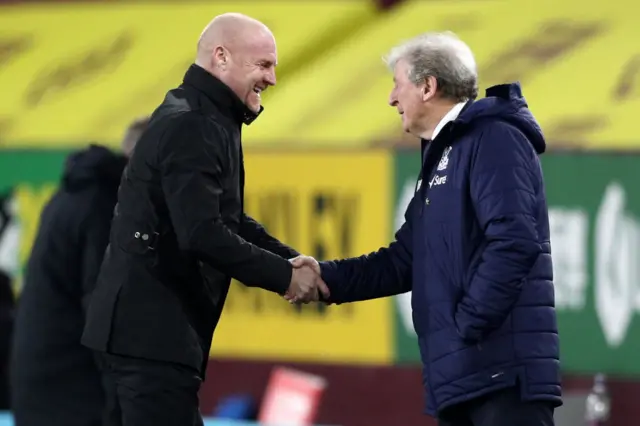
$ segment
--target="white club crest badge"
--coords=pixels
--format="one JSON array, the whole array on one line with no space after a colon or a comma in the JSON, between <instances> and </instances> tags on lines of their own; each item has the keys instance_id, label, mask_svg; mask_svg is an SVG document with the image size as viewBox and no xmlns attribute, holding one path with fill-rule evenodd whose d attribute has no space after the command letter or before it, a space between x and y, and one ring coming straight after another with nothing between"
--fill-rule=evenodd
<instances>
[{"instance_id":1,"label":"white club crest badge","mask_svg":"<svg viewBox=\"0 0 640 426\"><path fill-rule=\"evenodd\" d=\"M449 146L447 147L446 147L443 153L439 163L437 167L437 171L441 171L446 169L448 165L449 158L449 154L452 148L453 147Z\"/></svg>"}]
</instances>

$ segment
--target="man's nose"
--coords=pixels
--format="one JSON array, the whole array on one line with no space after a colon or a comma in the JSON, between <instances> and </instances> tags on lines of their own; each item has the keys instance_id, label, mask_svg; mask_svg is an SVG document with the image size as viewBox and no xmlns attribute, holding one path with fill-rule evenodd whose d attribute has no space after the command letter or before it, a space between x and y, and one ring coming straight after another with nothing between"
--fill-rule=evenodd
<instances>
[{"instance_id":1,"label":"man's nose","mask_svg":"<svg viewBox=\"0 0 640 426\"><path fill-rule=\"evenodd\" d=\"M270 85L272 86L276 85L276 77L275 70L271 69L266 75L265 81Z\"/></svg>"}]
</instances>

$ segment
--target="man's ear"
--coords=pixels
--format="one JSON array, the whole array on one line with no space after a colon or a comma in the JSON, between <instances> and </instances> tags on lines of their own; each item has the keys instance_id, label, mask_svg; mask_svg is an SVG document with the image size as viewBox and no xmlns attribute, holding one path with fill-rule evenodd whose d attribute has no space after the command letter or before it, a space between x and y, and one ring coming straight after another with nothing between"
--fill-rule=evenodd
<instances>
[{"instance_id":1,"label":"man's ear","mask_svg":"<svg viewBox=\"0 0 640 426\"><path fill-rule=\"evenodd\" d=\"M228 57L226 50L221 46L217 46L214 50L213 55L215 59L216 65L218 68L222 68L226 67L227 59L227 55Z\"/></svg>"},{"instance_id":2,"label":"man's ear","mask_svg":"<svg viewBox=\"0 0 640 426\"><path fill-rule=\"evenodd\" d=\"M423 85L422 90L422 100L425 102L435 97L437 89L438 89L437 80L434 76L427 76Z\"/></svg>"}]
</instances>

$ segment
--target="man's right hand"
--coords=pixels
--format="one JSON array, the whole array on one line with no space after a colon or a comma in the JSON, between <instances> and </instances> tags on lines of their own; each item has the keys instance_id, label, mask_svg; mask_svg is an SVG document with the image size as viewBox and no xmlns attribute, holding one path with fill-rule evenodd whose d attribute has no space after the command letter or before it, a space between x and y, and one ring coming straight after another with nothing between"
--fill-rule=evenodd
<instances>
[{"instance_id":1,"label":"man's right hand","mask_svg":"<svg viewBox=\"0 0 640 426\"><path fill-rule=\"evenodd\" d=\"M320 300L320 293L323 295L324 299L328 299L330 295L329 289L317 272L308 266L293 268L292 276L290 285L285 297L288 300L292 303L307 303Z\"/></svg>"},{"instance_id":2,"label":"man's right hand","mask_svg":"<svg viewBox=\"0 0 640 426\"><path fill-rule=\"evenodd\" d=\"M291 264L296 268L299 268L305 266L311 267L319 276L321 273L321 269L319 264L317 260L311 256L301 255L297 256L297 257L290 259Z\"/></svg>"}]
</instances>

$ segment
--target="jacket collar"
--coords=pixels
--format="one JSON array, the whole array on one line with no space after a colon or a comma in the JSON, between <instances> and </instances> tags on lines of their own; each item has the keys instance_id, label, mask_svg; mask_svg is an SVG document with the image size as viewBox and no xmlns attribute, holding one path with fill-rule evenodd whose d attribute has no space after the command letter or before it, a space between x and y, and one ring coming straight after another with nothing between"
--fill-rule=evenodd
<instances>
[{"instance_id":1,"label":"jacket collar","mask_svg":"<svg viewBox=\"0 0 640 426\"><path fill-rule=\"evenodd\" d=\"M467 105L467 101L463 101L453 106L451 110L442 118L434 130L431 140L435 139L445 125L450 122L455 121L463 109Z\"/></svg>"},{"instance_id":2,"label":"jacket collar","mask_svg":"<svg viewBox=\"0 0 640 426\"><path fill-rule=\"evenodd\" d=\"M431 139L425 139L421 138L421 157L423 160L424 162L425 155L431 141Z\"/></svg>"},{"instance_id":3,"label":"jacket collar","mask_svg":"<svg viewBox=\"0 0 640 426\"><path fill-rule=\"evenodd\" d=\"M232 119L240 125L243 123L247 125L251 124L264 109L261 105L259 113L252 112L229 87L220 80L196 64L192 64L187 71L183 81L185 85L191 86L203 93L220 108L223 113L230 115Z\"/></svg>"}]
</instances>

